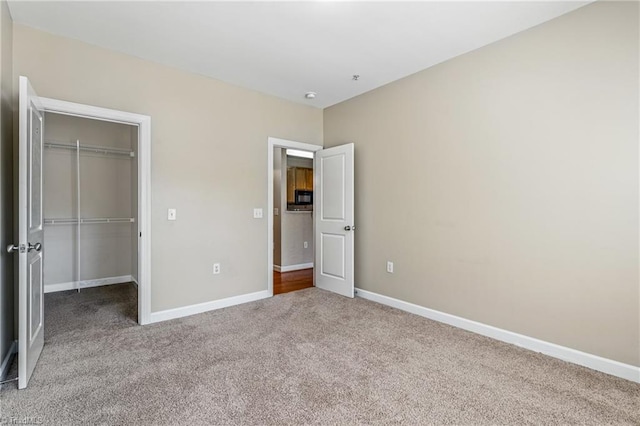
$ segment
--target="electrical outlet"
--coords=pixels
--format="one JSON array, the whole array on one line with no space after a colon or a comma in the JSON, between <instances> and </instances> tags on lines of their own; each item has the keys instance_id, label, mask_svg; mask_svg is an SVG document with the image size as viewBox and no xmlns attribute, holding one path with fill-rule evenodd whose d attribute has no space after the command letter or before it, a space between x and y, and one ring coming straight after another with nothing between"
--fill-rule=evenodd
<instances>
[{"instance_id":1,"label":"electrical outlet","mask_svg":"<svg viewBox=\"0 0 640 426\"><path fill-rule=\"evenodd\" d=\"M394 273L394 263L390 261L387 261L387 265L386 269L387 273Z\"/></svg>"},{"instance_id":2,"label":"electrical outlet","mask_svg":"<svg viewBox=\"0 0 640 426\"><path fill-rule=\"evenodd\" d=\"M308 242L306 241L304 241L303 246L306 250L308 247Z\"/></svg>"},{"instance_id":3,"label":"electrical outlet","mask_svg":"<svg viewBox=\"0 0 640 426\"><path fill-rule=\"evenodd\" d=\"M220 263L216 263L214 264L213 265L213 274L220 274L221 270L221 266Z\"/></svg>"},{"instance_id":4,"label":"electrical outlet","mask_svg":"<svg viewBox=\"0 0 640 426\"><path fill-rule=\"evenodd\" d=\"M262 208L254 208L253 211L253 217L257 219L262 218L263 218L263 212Z\"/></svg>"},{"instance_id":5,"label":"electrical outlet","mask_svg":"<svg viewBox=\"0 0 640 426\"><path fill-rule=\"evenodd\" d=\"M168 209L168 220L175 221L177 217L177 213L176 209L172 208Z\"/></svg>"}]
</instances>

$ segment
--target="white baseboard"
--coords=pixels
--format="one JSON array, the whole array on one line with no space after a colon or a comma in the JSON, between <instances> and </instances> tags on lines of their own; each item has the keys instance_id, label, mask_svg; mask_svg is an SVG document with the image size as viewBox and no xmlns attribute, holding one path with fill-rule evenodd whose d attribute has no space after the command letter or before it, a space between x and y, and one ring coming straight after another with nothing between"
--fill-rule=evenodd
<instances>
[{"instance_id":1,"label":"white baseboard","mask_svg":"<svg viewBox=\"0 0 640 426\"><path fill-rule=\"evenodd\" d=\"M138 280L137 282L137 278L132 275L131 276L131 282L133 282L136 288L137 289L139 285Z\"/></svg>"},{"instance_id":2,"label":"white baseboard","mask_svg":"<svg viewBox=\"0 0 640 426\"><path fill-rule=\"evenodd\" d=\"M17 353L18 346L17 341L13 341L0 365L0 381L5 379L11 366L11 361L13 360L13 356Z\"/></svg>"},{"instance_id":3,"label":"white baseboard","mask_svg":"<svg viewBox=\"0 0 640 426\"><path fill-rule=\"evenodd\" d=\"M278 272L288 272L300 270L313 268L315 264L311 263L303 263L305 264L300 264L284 266L276 265L274 263L274 270Z\"/></svg>"},{"instance_id":4,"label":"white baseboard","mask_svg":"<svg viewBox=\"0 0 640 426\"><path fill-rule=\"evenodd\" d=\"M208 302L151 313L150 323L154 323L183 317L189 316L214 310L254 301L271 297L271 296L267 290L251 293Z\"/></svg>"},{"instance_id":5,"label":"white baseboard","mask_svg":"<svg viewBox=\"0 0 640 426\"><path fill-rule=\"evenodd\" d=\"M361 289L356 289L358 297L373 301L459 328L527 349L615 376L640 383L640 367L634 366L555 344L502 329L442 312Z\"/></svg>"},{"instance_id":6,"label":"white baseboard","mask_svg":"<svg viewBox=\"0 0 640 426\"><path fill-rule=\"evenodd\" d=\"M97 279L77 281L44 285L44 292L47 293L71 290L101 286L116 284L126 283L134 281L134 278L130 275L126 275L124 276L112 277Z\"/></svg>"}]
</instances>

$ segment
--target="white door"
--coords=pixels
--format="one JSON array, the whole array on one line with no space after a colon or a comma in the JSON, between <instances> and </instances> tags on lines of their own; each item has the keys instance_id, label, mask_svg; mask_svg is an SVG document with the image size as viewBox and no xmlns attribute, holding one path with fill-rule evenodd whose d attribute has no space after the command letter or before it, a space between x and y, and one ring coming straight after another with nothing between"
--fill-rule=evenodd
<instances>
[{"instance_id":1,"label":"white door","mask_svg":"<svg viewBox=\"0 0 640 426\"><path fill-rule=\"evenodd\" d=\"M315 230L315 285L319 288L327 290L349 297L354 298L354 147L352 143L315 152L314 168L316 172L314 196Z\"/></svg>"},{"instance_id":2,"label":"white door","mask_svg":"<svg viewBox=\"0 0 640 426\"><path fill-rule=\"evenodd\" d=\"M21 390L26 387L35 367L44 345L43 256L42 244L43 238L42 167L43 131L43 109L27 78L21 76L19 82L19 124L18 201L18 247L13 249L18 257L19 304L18 309L19 332L18 339L18 368L19 380L18 385Z\"/></svg>"}]
</instances>

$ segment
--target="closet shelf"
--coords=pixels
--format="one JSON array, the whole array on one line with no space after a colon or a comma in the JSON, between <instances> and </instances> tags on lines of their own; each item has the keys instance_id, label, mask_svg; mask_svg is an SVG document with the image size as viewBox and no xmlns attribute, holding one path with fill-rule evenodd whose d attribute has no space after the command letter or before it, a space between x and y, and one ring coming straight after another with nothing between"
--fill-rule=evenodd
<instances>
[{"instance_id":1,"label":"closet shelf","mask_svg":"<svg viewBox=\"0 0 640 426\"><path fill-rule=\"evenodd\" d=\"M134 223L136 218L83 218L79 219L75 218L45 218L44 222L46 226L47 225L71 225L80 223L81 224L93 224L116 223Z\"/></svg>"},{"instance_id":2,"label":"closet shelf","mask_svg":"<svg viewBox=\"0 0 640 426\"><path fill-rule=\"evenodd\" d=\"M123 156L132 158L135 157L135 153L129 150L98 146L91 145L87 145L79 144L79 150L81 151L85 151L102 154L110 155ZM78 147L74 144L65 143L52 141L44 141L44 148L50 148L65 149L74 150L78 149Z\"/></svg>"}]
</instances>

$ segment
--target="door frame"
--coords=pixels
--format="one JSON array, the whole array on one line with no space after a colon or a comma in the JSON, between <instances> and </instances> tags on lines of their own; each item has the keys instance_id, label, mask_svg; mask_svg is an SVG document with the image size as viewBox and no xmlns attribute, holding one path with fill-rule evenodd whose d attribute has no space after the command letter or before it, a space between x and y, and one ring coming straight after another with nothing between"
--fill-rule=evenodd
<instances>
[{"instance_id":1,"label":"door frame","mask_svg":"<svg viewBox=\"0 0 640 426\"><path fill-rule=\"evenodd\" d=\"M46 112L111 122L138 126L138 232L140 236L138 242L138 323L142 325L151 323L151 120L150 116L76 103L49 98L39 97Z\"/></svg>"},{"instance_id":2,"label":"door frame","mask_svg":"<svg viewBox=\"0 0 640 426\"><path fill-rule=\"evenodd\" d=\"M274 216L274 192L273 188L274 170L274 148L294 149L315 152L323 149L324 146L294 141L272 137L268 137L268 162L267 193L268 202L267 207L268 244L267 251L267 275L268 279L267 286L267 290L270 297L273 296L273 266L274 234L273 230ZM313 227L315 233L315 214L313 217ZM314 187L316 179L316 172L314 168ZM280 212L281 216L285 212Z\"/></svg>"}]
</instances>

